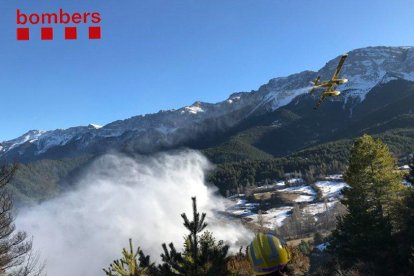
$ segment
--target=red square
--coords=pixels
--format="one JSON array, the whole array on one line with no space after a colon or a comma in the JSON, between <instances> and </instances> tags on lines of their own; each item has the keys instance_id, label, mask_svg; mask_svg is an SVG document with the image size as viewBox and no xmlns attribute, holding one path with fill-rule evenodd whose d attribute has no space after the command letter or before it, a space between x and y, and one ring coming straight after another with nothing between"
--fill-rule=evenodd
<instances>
[{"instance_id":1,"label":"red square","mask_svg":"<svg viewBox=\"0 0 414 276\"><path fill-rule=\"evenodd\" d=\"M41 30L41 39L44 40L53 40L53 28L49 27L42 27Z\"/></svg>"},{"instance_id":2,"label":"red square","mask_svg":"<svg viewBox=\"0 0 414 276\"><path fill-rule=\"evenodd\" d=\"M101 39L101 27L100 27L94 26L96 27L89 27L89 39Z\"/></svg>"},{"instance_id":3,"label":"red square","mask_svg":"<svg viewBox=\"0 0 414 276\"><path fill-rule=\"evenodd\" d=\"M29 40L30 37L29 32L30 34L29 28L17 28L17 40Z\"/></svg>"},{"instance_id":4,"label":"red square","mask_svg":"<svg viewBox=\"0 0 414 276\"><path fill-rule=\"evenodd\" d=\"M65 39L68 40L73 39L77 39L77 27L65 27Z\"/></svg>"}]
</instances>

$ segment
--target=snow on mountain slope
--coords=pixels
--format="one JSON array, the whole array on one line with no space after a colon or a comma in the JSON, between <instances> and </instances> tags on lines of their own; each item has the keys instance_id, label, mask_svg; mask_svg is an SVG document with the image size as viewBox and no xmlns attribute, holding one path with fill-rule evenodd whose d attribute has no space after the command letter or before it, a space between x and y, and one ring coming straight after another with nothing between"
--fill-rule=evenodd
<instances>
[{"instance_id":1,"label":"snow on mountain slope","mask_svg":"<svg viewBox=\"0 0 414 276\"><path fill-rule=\"evenodd\" d=\"M329 62L317 72L306 71L288 76L271 79L268 83L260 87L257 91L234 93L226 100L215 104L200 102L175 110L166 110L153 114L136 116L128 119L113 122L102 127L95 125L84 126L48 131L31 130L18 138L0 143L0 159L19 159L19 156L40 156L57 147L70 147L70 152L101 151L109 148L124 147L145 151L149 151L159 148L174 146L208 133L229 128L255 113L264 113L275 110L288 104L299 95L306 94L310 88L310 81L320 75L322 79L330 79L339 61L339 56ZM337 88L343 92L343 97L337 98L346 102L350 98L355 98L363 102L367 93L376 85L385 83L394 79L403 79L414 81L414 47L369 47L351 51L342 71L340 77L348 78L349 82Z\"/></svg>"},{"instance_id":2,"label":"snow on mountain slope","mask_svg":"<svg viewBox=\"0 0 414 276\"><path fill-rule=\"evenodd\" d=\"M17 138L4 143L1 149L0 148L0 152L3 151L11 150L12 149L27 142L32 143L38 140L38 139L41 135L45 133L45 131L33 130L31 130L21 136Z\"/></svg>"},{"instance_id":3,"label":"snow on mountain slope","mask_svg":"<svg viewBox=\"0 0 414 276\"><path fill-rule=\"evenodd\" d=\"M357 98L362 102L365 98L366 94L374 87L379 84L384 84L396 78L414 81L414 47L368 47L349 52L349 56L345 63L342 71L340 77L344 77L349 79L348 83L340 86L339 89L344 92L346 99L350 97ZM339 57L327 63L325 67L318 72L322 77L322 79L331 77L332 73L336 69Z\"/></svg>"}]
</instances>

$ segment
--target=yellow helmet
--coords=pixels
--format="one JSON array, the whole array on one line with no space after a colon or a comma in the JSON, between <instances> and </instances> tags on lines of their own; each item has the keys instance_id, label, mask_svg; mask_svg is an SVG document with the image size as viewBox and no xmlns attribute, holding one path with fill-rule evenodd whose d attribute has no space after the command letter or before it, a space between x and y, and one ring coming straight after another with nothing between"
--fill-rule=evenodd
<instances>
[{"instance_id":1,"label":"yellow helmet","mask_svg":"<svg viewBox=\"0 0 414 276\"><path fill-rule=\"evenodd\" d=\"M250 261L252 264L254 273L257 275L265 275L283 269L289 261L289 253L286 247L278 238L271 234L266 234L260 233L255 236L249 247L248 253Z\"/></svg>"}]
</instances>

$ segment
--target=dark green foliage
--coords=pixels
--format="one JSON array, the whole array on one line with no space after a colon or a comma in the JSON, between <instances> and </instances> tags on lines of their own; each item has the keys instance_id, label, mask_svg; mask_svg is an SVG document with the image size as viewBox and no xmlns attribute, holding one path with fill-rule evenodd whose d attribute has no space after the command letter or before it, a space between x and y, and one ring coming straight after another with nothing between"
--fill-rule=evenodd
<instances>
[{"instance_id":1,"label":"dark green foliage","mask_svg":"<svg viewBox=\"0 0 414 276\"><path fill-rule=\"evenodd\" d=\"M316 232L314 235L313 240L314 245L318 245L324 243L324 238L320 232Z\"/></svg>"},{"instance_id":2,"label":"dark green foliage","mask_svg":"<svg viewBox=\"0 0 414 276\"><path fill-rule=\"evenodd\" d=\"M19 170L17 170L15 176L10 182L9 189L15 198L17 206L31 204L48 199L57 195L64 190L69 188L72 178L93 158L90 156L81 156L73 159L53 160L42 160L33 162L29 164L19 164Z\"/></svg>"},{"instance_id":3,"label":"dark green foliage","mask_svg":"<svg viewBox=\"0 0 414 276\"><path fill-rule=\"evenodd\" d=\"M136 251L134 251L131 238L129 241L129 250L124 248L122 252L122 258L114 261L110 265L108 269L103 269L106 275L111 276L131 276L152 275L156 275L159 273L156 269L154 264L150 262L150 256L145 256L141 249L138 247Z\"/></svg>"},{"instance_id":4,"label":"dark green foliage","mask_svg":"<svg viewBox=\"0 0 414 276\"><path fill-rule=\"evenodd\" d=\"M283 158L278 158L267 160L249 160L219 164L216 169L210 176L209 181L213 183L219 188L221 192L224 196L227 189L232 193L236 193L238 187L246 186L247 184L254 185L258 182L262 182L268 179L280 179L284 177L284 172L300 171L309 184L317 178L324 175L343 172L346 168L348 161L352 144L352 140L338 140L338 141L326 143L303 150ZM414 151L414 129L397 129L373 136L380 139L386 143L395 156L402 156Z\"/></svg>"},{"instance_id":5,"label":"dark green foliage","mask_svg":"<svg viewBox=\"0 0 414 276\"><path fill-rule=\"evenodd\" d=\"M247 119L230 132L224 142L204 150L206 154L214 163L241 161L241 158L252 160L261 160L268 159L262 153L276 157L284 157L304 149L343 139L351 139L366 133L377 135L396 130L413 129L414 125L414 116L411 111L414 104L414 88L412 82L398 80L376 87L369 93L364 101L356 105L350 101L346 103L339 101L329 101L316 112L310 108L314 103L312 97L306 96L301 96L299 101L295 101L280 109L270 113L258 114ZM408 140L403 137L407 134L400 133L393 137L389 137L396 147L392 149L395 154L404 154L403 149L395 138L400 139L403 145L407 145ZM246 150L240 151L241 146ZM389 140L383 139L387 144Z\"/></svg>"},{"instance_id":6,"label":"dark green foliage","mask_svg":"<svg viewBox=\"0 0 414 276\"><path fill-rule=\"evenodd\" d=\"M414 156L413 159L412 159L410 164L409 165L410 169L409 173L406 178L406 180L414 186Z\"/></svg>"},{"instance_id":7,"label":"dark green foliage","mask_svg":"<svg viewBox=\"0 0 414 276\"><path fill-rule=\"evenodd\" d=\"M383 272L392 271L395 245L392 235L393 231L392 224L392 208L401 189L401 175L396 169L395 161L389 152L388 147L379 140L375 140L367 134L355 141L352 149L348 168L343 178L351 187L344 189L342 202L348 209L348 214L339 218L337 228L333 233L330 243L330 249L344 267L350 268L358 262L363 262L368 266L372 265Z\"/></svg>"},{"instance_id":8,"label":"dark green foliage","mask_svg":"<svg viewBox=\"0 0 414 276\"><path fill-rule=\"evenodd\" d=\"M178 252L172 242L168 245L162 244L163 251L161 264L156 266L150 261L150 257L145 255L139 247L135 252L130 239L130 250L123 249L123 258L119 260L115 260L108 269L104 269L107 276L137 276L144 275L157 276L174 275L197 276L215 276L228 275L227 258L229 247L221 240L217 242L210 231L205 231L200 237L200 233L208 226L205 222L206 213L199 214L197 210L196 197L192 198L193 204L193 221L189 220L184 212L182 215L184 225L190 233L185 237L184 244L184 252Z\"/></svg>"},{"instance_id":9,"label":"dark green foliage","mask_svg":"<svg viewBox=\"0 0 414 276\"><path fill-rule=\"evenodd\" d=\"M305 255L309 255L311 251L309 245L306 241L302 240L301 240L300 244L298 246L299 250Z\"/></svg>"},{"instance_id":10,"label":"dark green foliage","mask_svg":"<svg viewBox=\"0 0 414 276\"><path fill-rule=\"evenodd\" d=\"M323 145L309 150L303 151L288 157L269 160L265 160L247 161L219 164L216 169L209 177L209 181L213 183L219 188L221 193L225 195L227 190L233 193L237 193L240 188L244 187L268 180L283 179L285 172L289 172L298 171L309 180L316 179L317 176L333 173L341 173L345 168L347 156L349 155L348 141Z\"/></svg>"},{"instance_id":11,"label":"dark green foliage","mask_svg":"<svg viewBox=\"0 0 414 276\"><path fill-rule=\"evenodd\" d=\"M405 195L398 210L400 216L401 222L401 228L399 232L396 237L398 244L398 254L397 258L399 262L398 264L403 271L413 271L414 267L414 188L411 187L405 191Z\"/></svg>"},{"instance_id":12,"label":"dark green foliage","mask_svg":"<svg viewBox=\"0 0 414 276\"><path fill-rule=\"evenodd\" d=\"M166 244L162 244L164 252L161 256L164 263L160 268L169 274L176 275L186 275L190 276L207 275L227 275L227 254L229 247L222 241L217 242L210 232L205 232L199 239L198 235L208 226L204 221L206 214L202 213L201 217L197 211L196 198L192 198L193 204L193 220L189 221L185 213L182 214L184 225L190 233L185 240L184 252L182 253L177 252L177 251L171 242L168 249Z\"/></svg>"},{"instance_id":13,"label":"dark green foliage","mask_svg":"<svg viewBox=\"0 0 414 276\"><path fill-rule=\"evenodd\" d=\"M239 161L248 160L264 160L273 159L273 156L267 152L260 149L254 146L255 142L262 134L266 132L267 127L261 126L256 126L244 131L239 132L233 136L229 137L227 141L216 146L208 148L203 150L203 152L212 162L217 163L222 163Z\"/></svg>"},{"instance_id":14,"label":"dark green foliage","mask_svg":"<svg viewBox=\"0 0 414 276\"><path fill-rule=\"evenodd\" d=\"M172 270L182 274L185 273L189 273L189 275L198 275L200 268L200 261L198 257L199 253L199 247L198 234L204 230L208 225L204 222L206 214L202 213L201 218L199 213L197 212L196 199L192 197L193 205L193 221L189 221L185 213L181 215L184 221L184 225L190 233L187 237L185 241L185 246L186 258L183 258L179 252L178 254L171 242L170 246L171 252L169 252L165 244L163 244L164 253L162 256L163 261L169 265L172 269Z\"/></svg>"}]
</instances>

